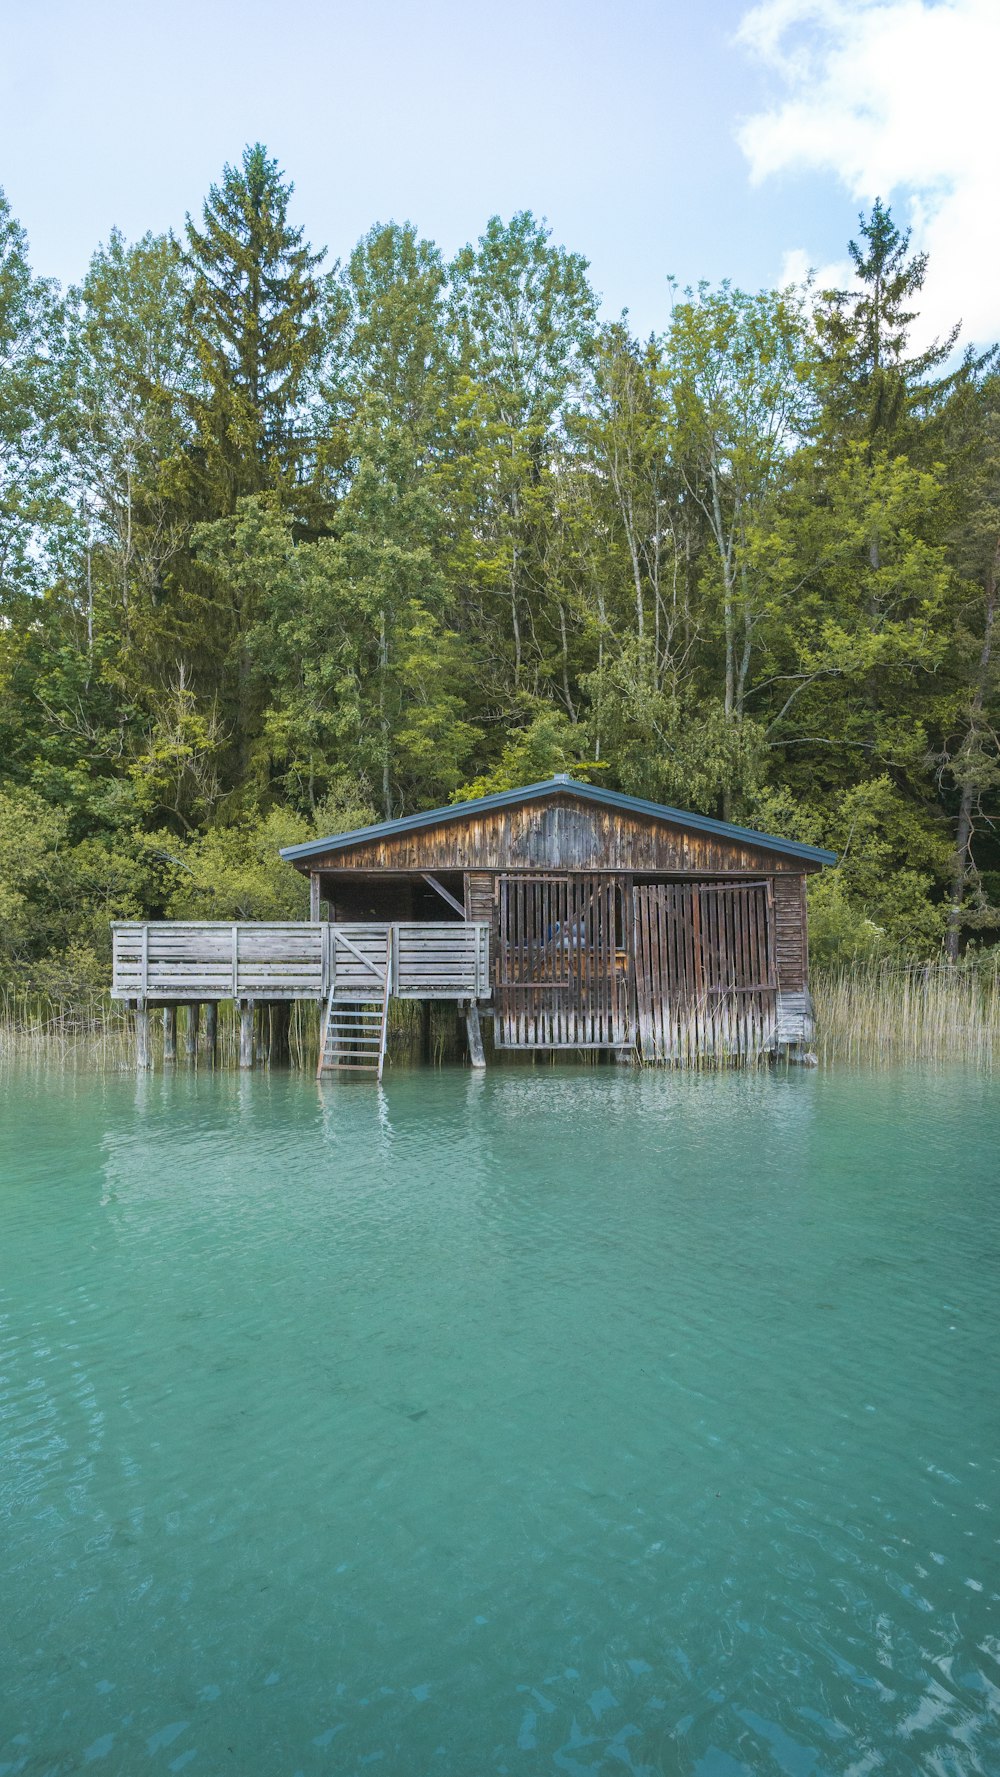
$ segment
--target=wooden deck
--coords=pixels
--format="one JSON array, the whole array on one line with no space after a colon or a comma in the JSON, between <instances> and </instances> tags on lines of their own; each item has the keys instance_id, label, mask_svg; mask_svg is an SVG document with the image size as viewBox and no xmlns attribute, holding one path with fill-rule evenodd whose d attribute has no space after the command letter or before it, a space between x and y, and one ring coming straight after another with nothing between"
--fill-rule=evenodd
<instances>
[{"instance_id":1,"label":"wooden deck","mask_svg":"<svg viewBox=\"0 0 1000 1777\"><path fill-rule=\"evenodd\" d=\"M490 997L489 925L476 922L244 922L240 923L163 921L114 923L112 996L137 1004L160 1005L231 1000L239 1002L326 1001L333 992L339 1000L370 1001L384 997L473 1001ZM391 956L391 979L386 983L386 955Z\"/></svg>"}]
</instances>

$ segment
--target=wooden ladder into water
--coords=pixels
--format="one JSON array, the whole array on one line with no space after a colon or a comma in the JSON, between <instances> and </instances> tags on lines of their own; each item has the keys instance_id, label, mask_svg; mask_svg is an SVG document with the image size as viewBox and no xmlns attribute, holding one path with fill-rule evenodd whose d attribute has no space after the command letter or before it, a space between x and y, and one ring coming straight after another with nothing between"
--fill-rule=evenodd
<instances>
[{"instance_id":1,"label":"wooden ladder into water","mask_svg":"<svg viewBox=\"0 0 1000 1777\"><path fill-rule=\"evenodd\" d=\"M317 1077L350 1072L371 1076L381 1083L386 1049L388 1014L392 977L392 931L391 926L387 936L385 970L381 1003L337 996L336 978L331 987L322 1022Z\"/></svg>"}]
</instances>

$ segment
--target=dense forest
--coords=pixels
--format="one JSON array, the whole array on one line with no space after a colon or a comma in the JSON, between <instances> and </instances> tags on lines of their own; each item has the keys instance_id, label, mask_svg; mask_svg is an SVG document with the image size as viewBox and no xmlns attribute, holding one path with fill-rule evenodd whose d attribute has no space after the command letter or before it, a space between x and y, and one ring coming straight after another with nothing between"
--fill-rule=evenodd
<instances>
[{"instance_id":1,"label":"dense forest","mask_svg":"<svg viewBox=\"0 0 1000 1777\"><path fill-rule=\"evenodd\" d=\"M926 265L881 203L860 220L851 289L744 292L730 285L665 291L663 329L646 340L601 317L584 258L557 245L531 213L496 219L450 263L410 225L375 226L341 263L308 244L286 175L258 144L225 170L183 235L112 236L70 290L34 275L24 232L0 192L0 950L5 981L65 999L105 981L112 917L298 917L304 886L276 857L279 844L570 770L594 782L836 848L842 862L814 886L812 941L821 958L958 956L993 942L1000 915L998 676L994 639L1000 545L1000 379L991 354L962 356L957 334L920 353L911 343Z\"/></svg>"}]
</instances>

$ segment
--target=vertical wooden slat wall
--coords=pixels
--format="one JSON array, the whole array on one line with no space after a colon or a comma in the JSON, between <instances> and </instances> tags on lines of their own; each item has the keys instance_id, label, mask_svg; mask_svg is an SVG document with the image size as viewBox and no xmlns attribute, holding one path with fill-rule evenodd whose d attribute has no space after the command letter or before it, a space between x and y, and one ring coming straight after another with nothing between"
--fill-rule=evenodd
<instances>
[{"instance_id":1,"label":"vertical wooden slat wall","mask_svg":"<svg viewBox=\"0 0 1000 1777\"><path fill-rule=\"evenodd\" d=\"M700 1057L748 1056L770 1047L775 1033L777 978L773 895L770 882L733 884L642 884L633 890L633 937L638 1047L646 1059L690 1062Z\"/></svg>"},{"instance_id":2,"label":"vertical wooden slat wall","mask_svg":"<svg viewBox=\"0 0 1000 1777\"><path fill-rule=\"evenodd\" d=\"M520 874L497 877L497 921L496 1042L503 1048L619 1048L628 1040L627 958L617 946L623 888L619 879L595 875L547 876Z\"/></svg>"}]
</instances>

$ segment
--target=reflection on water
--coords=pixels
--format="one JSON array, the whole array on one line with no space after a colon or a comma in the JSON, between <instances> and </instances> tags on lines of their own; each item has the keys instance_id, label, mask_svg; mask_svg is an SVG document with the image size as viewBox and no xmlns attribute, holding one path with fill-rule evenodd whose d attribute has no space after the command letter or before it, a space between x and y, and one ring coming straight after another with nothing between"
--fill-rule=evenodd
<instances>
[{"instance_id":1,"label":"reflection on water","mask_svg":"<svg viewBox=\"0 0 1000 1777\"><path fill-rule=\"evenodd\" d=\"M993 1088L972 1076L674 1076L590 1068L405 1074L376 1087L191 1072L113 1080L7 1074L0 1085L0 1773L161 1772L479 1777L479 1773L996 1773L1000 1768L996 1353L1000 1340L999 1112Z\"/></svg>"}]
</instances>

